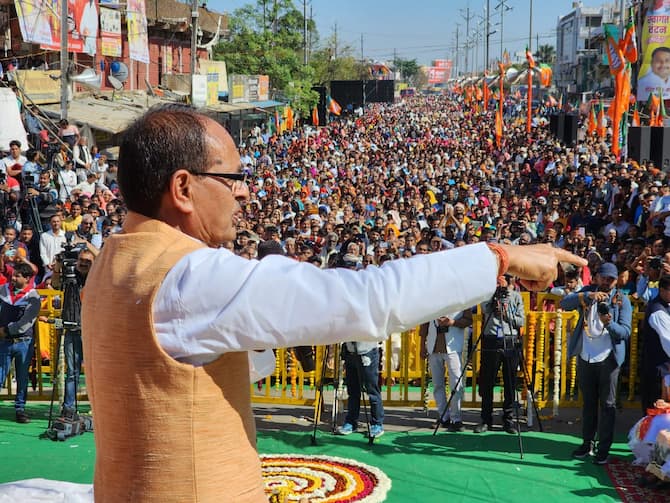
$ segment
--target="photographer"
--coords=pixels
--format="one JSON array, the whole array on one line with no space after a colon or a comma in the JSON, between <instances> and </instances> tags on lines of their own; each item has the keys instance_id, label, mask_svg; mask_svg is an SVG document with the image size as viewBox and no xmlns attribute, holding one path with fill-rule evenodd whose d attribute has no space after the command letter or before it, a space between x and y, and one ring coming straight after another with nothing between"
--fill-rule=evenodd
<instances>
[{"instance_id":1,"label":"photographer","mask_svg":"<svg viewBox=\"0 0 670 503\"><path fill-rule=\"evenodd\" d=\"M438 420L442 419L442 425L452 432L460 432L465 431L461 414L461 404L464 387L464 382L461 377L462 369L461 356L465 342L465 329L473 324L472 309L466 310L445 316L421 325L419 331L421 339L421 357L425 359L427 355L433 383L433 392L438 412ZM446 394L445 381L445 366L449 372L449 384L453 391L453 396L449 410L445 411L448 402Z\"/></svg>"},{"instance_id":2,"label":"photographer","mask_svg":"<svg viewBox=\"0 0 670 503\"><path fill-rule=\"evenodd\" d=\"M492 299L482 304L482 314L486 324L482 329L480 381L479 390L482 399L481 418L482 422L474 428L474 433L486 432L493 427L493 390L498 372L502 362L504 391L503 412L503 428L507 433L516 434L518 430L513 421L517 371L521 346L519 339L519 328L524 326L525 320L524 306L520 293L515 290L512 276L507 275L499 280L499 285Z\"/></svg>"},{"instance_id":3,"label":"photographer","mask_svg":"<svg viewBox=\"0 0 670 503\"><path fill-rule=\"evenodd\" d=\"M25 412L29 374L29 368L34 351L33 328L41 306L40 296L32 286L33 270L29 264L23 262L15 264L10 283L0 286L0 383L4 383L12 360L14 360L15 374L17 385L15 400L16 422L25 424L30 422L30 418Z\"/></svg>"},{"instance_id":4,"label":"photographer","mask_svg":"<svg viewBox=\"0 0 670 503\"><path fill-rule=\"evenodd\" d=\"M42 170L37 178L37 184L29 178L23 180L24 184L25 196L21 209L21 217L23 222L30 222L36 227L40 226L46 229L49 218L55 209L54 203L58 200L58 193L51 183L50 171L46 170Z\"/></svg>"},{"instance_id":5,"label":"photographer","mask_svg":"<svg viewBox=\"0 0 670 503\"><path fill-rule=\"evenodd\" d=\"M78 325L70 328L66 327L63 340L66 369L65 388L62 417L71 417L76 411L76 398L83 355L82 350L81 327ZM60 254L57 259L52 280L52 287L59 290L64 288L66 280L73 280L72 286L76 289L71 296L65 298L80 298L82 289L85 284L89 271L95 259L95 255L87 249L78 252L76 262L72 268L74 258L70 254L74 251L66 251ZM75 312L75 316L78 320L81 312ZM80 310L81 304L76 305ZM68 277L72 273L72 278Z\"/></svg>"},{"instance_id":6,"label":"photographer","mask_svg":"<svg viewBox=\"0 0 670 503\"><path fill-rule=\"evenodd\" d=\"M617 267L612 263L604 263L598 268L595 283L584 288L580 292L567 295L560 304L566 311L575 310L579 311L579 319L573 334L568 343L568 359L577 356L577 378L583 398L582 417L583 424L582 428L583 444L571 454L574 458L583 459L593 452L594 442L597 431L599 442L595 463L601 465L607 464L610 448L613 440L616 411L616 394L619 372L625 358L626 346L625 341L631 336L632 308L629 299L616 288L618 273Z\"/></svg>"}]
</instances>

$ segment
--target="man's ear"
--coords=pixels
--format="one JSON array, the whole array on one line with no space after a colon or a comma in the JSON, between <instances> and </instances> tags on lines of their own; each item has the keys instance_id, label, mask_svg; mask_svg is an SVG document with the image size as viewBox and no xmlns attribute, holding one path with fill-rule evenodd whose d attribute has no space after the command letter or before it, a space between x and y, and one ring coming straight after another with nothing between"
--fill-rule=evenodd
<instances>
[{"instance_id":1,"label":"man's ear","mask_svg":"<svg viewBox=\"0 0 670 503\"><path fill-rule=\"evenodd\" d=\"M170 179L167 194L170 205L178 212L184 214L190 214L194 211L193 196L193 188L194 176L186 170L181 169L174 172Z\"/></svg>"}]
</instances>

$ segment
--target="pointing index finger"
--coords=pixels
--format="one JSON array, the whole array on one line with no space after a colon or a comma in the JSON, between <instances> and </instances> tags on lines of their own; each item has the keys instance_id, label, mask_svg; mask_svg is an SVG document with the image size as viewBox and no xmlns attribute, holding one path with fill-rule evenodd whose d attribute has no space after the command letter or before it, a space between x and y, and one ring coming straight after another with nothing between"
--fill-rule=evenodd
<instances>
[{"instance_id":1,"label":"pointing index finger","mask_svg":"<svg viewBox=\"0 0 670 503\"><path fill-rule=\"evenodd\" d=\"M567 251L563 249L554 249L555 256L559 262L567 262L576 266L585 266L589 263L585 259Z\"/></svg>"}]
</instances>

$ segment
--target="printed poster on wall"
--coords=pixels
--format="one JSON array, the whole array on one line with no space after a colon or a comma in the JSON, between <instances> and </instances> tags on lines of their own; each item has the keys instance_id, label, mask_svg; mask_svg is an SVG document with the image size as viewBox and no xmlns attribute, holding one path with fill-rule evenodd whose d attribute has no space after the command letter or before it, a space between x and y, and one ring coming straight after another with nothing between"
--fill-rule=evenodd
<instances>
[{"instance_id":1,"label":"printed poster on wall","mask_svg":"<svg viewBox=\"0 0 670 503\"><path fill-rule=\"evenodd\" d=\"M126 14L128 37L130 58L137 61L147 64L149 63L148 30L144 0L128 0Z\"/></svg>"},{"instance_id":2,"label":"printed poster on wall","mask_svg":"<svg viewBox=\"0 0 670 503\"><path fill-rule=\"evenodd\" d=\"M51 3L44 0L15 0L15 5L21 33L24 42L40 44L50 44L52 41L52 27L50 23L52 17L49 10Z\"/></svg>"},{"instance_id":3,"label":"printed poster on wall","mask_svg":"<svg viewBox=\"0 0 670 503\"><path fill-rule=\"evenodd\" d=\"M101 44L101 52L103 56L122 57L121 34L121 14L118 10L101 7L100 12Z\"/></svg>"},{"instance_id":4,"label":"printed poster on wall","mask_svg":"<svg viewBox=\"0 0 670 503\"><path fill-rule=\"evenodd\" d=\"M670 99L670 6L667 1L655 0L647 13L643 26L641 38L642 58L637 87L637 100L646 102L652 92L662 89L664 99Z\"/></svg>"},{"instance_id":5,"label":"printed poster on wall","mask_svg":"<svg viewBox=\"0 0 670 503\"><path fill-rule=\"evenodd\" d=\"M99 21L97 0L67 0L68 4L68 51L78 53L87 53L95 56L98 34L98 27ZM51 43L42 43L41 48L52 50L60 50L60 4L61 0L43 0L47 7L49 18L49 24L51 28Z\"/></svg>"}]
</instances>

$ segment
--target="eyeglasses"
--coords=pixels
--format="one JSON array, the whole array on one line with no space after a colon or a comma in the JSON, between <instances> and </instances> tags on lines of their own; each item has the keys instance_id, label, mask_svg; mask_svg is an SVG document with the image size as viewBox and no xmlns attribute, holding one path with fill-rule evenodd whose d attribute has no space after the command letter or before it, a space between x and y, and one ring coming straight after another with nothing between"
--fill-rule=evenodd
<instances>
[{"instance_id":1,"label":"eyeglasses","mask_svg":"<svg viewBox=\"0 0 670 503\"><path fill-rule=\"evenodd\" d=\"M229 180L233 180L233 184L229 185L224 183L231 191L236 192L240 191L246 188L247 184L248 176L246 173L226 173L204 172L190 172L194 175L199 176L208 176L223 179Z\"/></svg>"}]
</instances>

